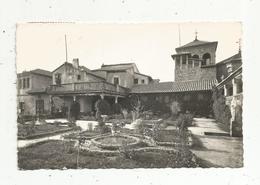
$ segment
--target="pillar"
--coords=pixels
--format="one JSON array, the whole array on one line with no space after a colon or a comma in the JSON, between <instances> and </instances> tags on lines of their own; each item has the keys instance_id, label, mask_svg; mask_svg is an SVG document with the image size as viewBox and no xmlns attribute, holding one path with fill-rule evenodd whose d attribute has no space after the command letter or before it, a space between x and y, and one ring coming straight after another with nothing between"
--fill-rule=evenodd
<instances>
[{"instance_id":1,"label":"pillar","mask_svg":"<svg viewBox=\"0 0 260 185\"><path fill-rule=\"evenodd\" d=\"M227 93L228 91L226 85L224 85L224 95L225 97L229 95Z\"/></svg>"},{"instance_id":2,"label":"pillar","mask_svg":"<svg viewBox=\"0 0 260 185\"><path fill-rule=\"evenodd\" d=\"M115 104L118 103L118 96L116 96L115 99Z\"/></svg>"},{"instance_id":3,"label":"pillar","mask_svg":"<svg viewBox=\"0 0 260 185\"><path fill-rule=\"evenodd\" d=\"M104 100L105 95L104 94L100 94L101 99Z\"/></svg>"},{"instance_id":4,"label":"pillar","mask_svg":"<svg viewBox=\"0 0 260 185\"><path fill-rule=\"evenodd\" d=\"M182 55L179 55L180 59L180 69L182 69Z\"/></svg>"},{"instance_id":5,"label":"pillar","mask_svg":"<svg viewBox=\"0 0 260 185\"><path fill-rule=\"evenodd\" d=\"M233 92L233 96L237 94L237 88L238 90L237 84L235 79L236 78L232 79Z\"/></svg>"}]
</instances>

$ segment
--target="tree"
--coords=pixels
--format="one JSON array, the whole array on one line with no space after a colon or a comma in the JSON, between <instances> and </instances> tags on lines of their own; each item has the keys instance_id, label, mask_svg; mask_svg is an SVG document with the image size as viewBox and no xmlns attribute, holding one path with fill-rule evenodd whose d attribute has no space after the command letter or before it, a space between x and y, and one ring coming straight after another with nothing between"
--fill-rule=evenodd
<instances>
[{"instance_id":1,"label":"tree","mask_svg":"<svg viewBox=\"0 0 260 185\"><path fill-rule=\"evenodd\" d=\"M213 101L213 111L215 118L217 121L222 123L228 126L229 126L231 117L231 112L229 107L225 102L225 98L223 94L215 87L213 89L213 93L212 97Z\"/></svg>"}]
</instances>

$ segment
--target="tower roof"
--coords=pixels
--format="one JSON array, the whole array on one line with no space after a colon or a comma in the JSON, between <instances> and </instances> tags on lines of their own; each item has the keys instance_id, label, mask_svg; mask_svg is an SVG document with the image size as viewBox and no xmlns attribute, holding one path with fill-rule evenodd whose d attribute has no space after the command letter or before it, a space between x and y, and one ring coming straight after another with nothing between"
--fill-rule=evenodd
<instances>
[{"instance_id":1,"label":"tower roof","mask_svg":"<svg viewBox=\"0 0 260 185\"><path fill-rule=\"evenodd\" d=\"M196 37L194 41L193 39L193 41L186 44L182 46L175 48L178 50L179 49L191 47L202 45L211 44L217 43L217 41L213 41L213 42L198 40Z\"/></svg>"}]
</instances>

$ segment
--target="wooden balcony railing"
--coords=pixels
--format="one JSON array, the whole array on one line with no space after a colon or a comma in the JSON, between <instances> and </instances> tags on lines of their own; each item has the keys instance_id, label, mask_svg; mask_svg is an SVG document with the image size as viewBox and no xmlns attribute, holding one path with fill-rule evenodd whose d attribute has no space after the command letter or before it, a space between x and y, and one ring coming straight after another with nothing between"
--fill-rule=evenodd
<instances>
[{"instance_id":1,"label":"wooden balcony railing","mask_svg":"<svg viewBox=\"0 0 260 185\"><path fill-rule=\"evenodd\" d=\"M102 93L106 93L119 94L123 95L127 94L128 90L128 89L123 87L106 82L77 82L75 83L70 83L58 85L51 85L48 91L51 94L57 94L62 93L60 94L67 93L95 93L93 92Z\"/></svg>"}]
</instances>

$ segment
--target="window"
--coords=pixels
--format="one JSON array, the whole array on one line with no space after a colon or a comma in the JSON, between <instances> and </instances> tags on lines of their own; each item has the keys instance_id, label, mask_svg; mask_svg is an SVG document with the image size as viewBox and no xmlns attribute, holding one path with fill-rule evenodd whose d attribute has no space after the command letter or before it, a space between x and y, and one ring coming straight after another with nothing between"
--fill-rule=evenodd
<instances>
[{"instance_id":1,"label":"window","mask_svg":"<svg viewBox=\"0 0 260 185\"><path fill-rule=\"evenodd\" d=\"M55 81L56 85L60 85L61 83L61 74L60 73L56 73L55 76Z\"/></svg>"},{"instance_id":2,"label":"window","mask_svg":"<svg viewBox=\"0 0 260 185\"><path fill-rule=\"evenodd\" d=\"M25 103L23 102L19 102L19 113L23 114L25 110Z\"/></svg>"},{"instance_id":3,"label":"window","mask_svg":"<svg viewBox=\"0 0 260 185\"><path fill-rule=\"evenodd\" d=\"M143 85L145 82L145 80L143 79L141 81Z\"/></svg>"},{"instance_id":4,"label":"window","mask_svg":"<svg viewBox=\"0 0 260 185\"><path fill-rule=\"evenodd\" d=\"M197 59L199 59L199 56L196 54L192 56L192 58Z\"/></svg>"},{"instance_id":5,"label":"window","mask_svg":"<svg viewBox=\"0 0 260 185\"><path fill-rule=\"evenodd\" d=\"M21 89L22 87L22 79L19 79L18 84L18 88Z\"/></svg>"},{"instance_id":6,"label":"window","mask_svg":"<svg viewBox=\"0 0 260 185\"><path fill-rule=\"evenodd\" d=\"M182 65L185 65L186 63L186 59L183 58L182 63Z\"/></svg>"},{"instance_id":7,"label":"window","mask_svg":"<svg viewBox=\"0 0 260 185\"><path fill-rule=\"evenodd\" d=\"M44 113L44 100L40 99L38 100L36 100L36 115L39 115Z\"/></svg>"},{"instance_id":8,"label":"window","mask_svg":"<svg viewBox=\"0 0 260 185\"><path fill-rule=\"evenodd\" d=\"M138 84L138 79L134 79L134 84Z\"/></svg>"},{"instance_id":9,"label":"window","mask_svg":"<svg viewBox=\"0 0 260 185\"><path fill-rule=\"evenodd\" d=\"M176 65L179 66L180 64L180 57L178 55L175 59L176 61Z\"/></svg>"},{"instance_id":10,"label":"window","mask_svg":"<svg viewBox=\"0 0 260 185\"><path fill-rule=\"evenodd\" d=\"M233 72L232 71L232 64L230 63L226 65L227 71L229 73Z\"/></svg>"},{"instance_id":11,"label":"window","mask_svg":"<svg viewBox=\"0 0 260 185\"><path fill-rule=\"evenodd\" d=\"M23 84L22 88L25 89L26 87L26 80L27 79L23 78Z\"/></svg>"},{"instance_id":12,"label":"window","mask_svg":"<svg viewBox=\"0 0 260 185\"><path fill-rule=\"evenodd\" d=\"M114 83L115 85L119 85L119 78L118 77L114 77Z\"/></svg>"},{"instance_id":13,"label":"window","mask_svg":"<svg viewBox=\"0 0 260 185\"><path fill-rule=\"evenodd\" d=\"M202 58L203 60L202 66L203 65L207 65L211 63L211 55L209 53L205 53Z\"/></svg>"},{"instance_id":14,"label":"window","mask_svg":"<svg viewBox=\"0 0 260 185\"><path fill-rule=\"evenodd\" d=\"M81 80L81 75L77 75L77 80Z\"/></svg>"},{"instance_id":15,"label":"window","mask_svg":"<svg viewBox=\"0 0 260 185\"><path fill-rule=\"evenodd\" d=\"M26 84L27 88L30 88L30 78L27 78L26 80Z\"/></svg>"}]
</instances>

